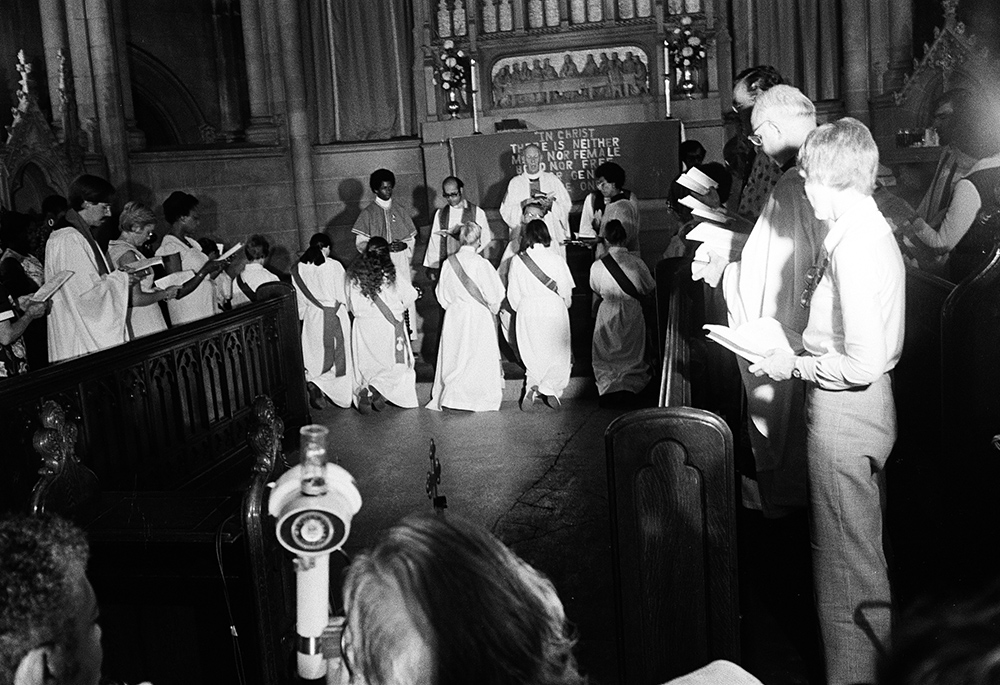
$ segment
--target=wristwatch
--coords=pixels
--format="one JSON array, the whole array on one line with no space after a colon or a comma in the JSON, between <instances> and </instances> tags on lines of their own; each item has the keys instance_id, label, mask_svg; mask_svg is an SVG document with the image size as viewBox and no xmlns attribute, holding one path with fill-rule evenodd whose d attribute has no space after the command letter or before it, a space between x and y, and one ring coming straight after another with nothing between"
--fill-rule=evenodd
<instances>
[{"instance_id":1,"label":"wristwatch","mask_svg":"<svg viewBox=\"0 0 1000 685\"><path fill-rule=\"evenodd\" d=\"M802 379L802 375L800 370L795 366L794 365L791 374L791 376L796 379Z\"/></svg>"}]
</instances>

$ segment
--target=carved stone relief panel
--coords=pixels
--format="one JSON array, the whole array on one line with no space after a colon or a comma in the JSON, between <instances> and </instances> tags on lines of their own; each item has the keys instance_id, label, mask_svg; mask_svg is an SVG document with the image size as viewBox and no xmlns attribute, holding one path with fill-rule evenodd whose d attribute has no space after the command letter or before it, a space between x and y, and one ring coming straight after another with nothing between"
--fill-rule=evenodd
<instances>
[{"instance_id":1,"label":"carved stone relief panel","mask_svg":"<svg viewBox=\"0 0 1000 685\"><path fill-rule=\"evenodd\" d=\"M491 67L491 94L493 108L510 108L579 101L617 99L643 96L649 92L649 56L643 48L636 44L593 49L550 52L499 58Z\"/></svg>"}]
</instances>

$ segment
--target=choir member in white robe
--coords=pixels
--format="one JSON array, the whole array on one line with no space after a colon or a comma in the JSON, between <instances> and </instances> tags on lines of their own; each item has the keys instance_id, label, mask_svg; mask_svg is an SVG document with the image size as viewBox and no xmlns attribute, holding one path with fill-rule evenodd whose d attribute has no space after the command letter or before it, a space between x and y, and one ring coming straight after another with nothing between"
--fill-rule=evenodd
<instances>
[{"instance_id":1,"label":"choir member in white robe","mask_svg":"<svg viewBox=\"0 0 1000 685\"><path fill-rule=\"evenodd\" d=\"M603 241L598 243L595 252L595 258L599 259L607 254L605 228L611 220L618 220L626 231L625 247L636 256L640 256L640 244L639 240L640 222L638 202L634 194L623 187L626 179L625 171L621 166L613 162L606 162L596 167L595 176L596 192L591 194L586 198L581 215L580 234L600 237Z\"/></svg>"},{"instance_id":2,"label":"choir member in white robe","mask_svg":"<svg viewBox=\"0 0 1000 685\"><path fill-rule=\"evenodd\" d=\"M630 253L625 245L627 233L618 221L612 220L604 228L608 246L608 254L594 262L590 270L590 287L600 301L596 317L592 345L592 361L596 384L600 395L623 391L637 394L645 388L651 377L645 357L646 329L641 302L634 295L645 296L656 287L648 268L638 256ZM626 279L625 287L618 281L622 278ZM616 265L620 272L612 273Z\"/></svg>"},{"instance_id":3,"label":"choir member in white robe","mask_svg":"<svg viewBox=\"0 0 1000 685\"><path fill-rule=\"evenodd\" d=\"M292 270L292 281L297 293L298 313L302 323L301 340L305 370L311 405L319 410L325 407L324 396L340 408L351 407L355 397L355 373L351 343L351 324L348 310L345 271L342 265L330 256L332 242L324 232L312 236L309 247Z\"/></svg>"},{"instance_id":4,"label":"choir member in white robe","mask_svg":"<svg viewBox=\"0 0 1000 685\"><path fill-rule=\"evenodd\" d=\"M167 325L158 302L176 297L180 286L173 286L163 289L156 288L153 282L154 278L152 269L147 269L140 273L141 280L132 286L127 328L129 339L134 339L166 330ZM127 202L119 217L119 226L121 233L118 239L110 241L108 251L110 259L115 268L126 272L130 270L129 265L146 257L138 248L152 237L155 228L156 218L152 210L138 202Z\"/></svg>"},{"instance_id":5,"label":"choir member in white robe","mask_svg":"<svg viewBox=\"0 0 1000 685\"><path fill-rule=\"evenodd\" d=\"M439 346L431 400L427 405L428 409L439 410L443 407L472 411L491 411L500 409L503 392L503 380L495 317L505 296L504 288L496 271L488 261L477 254L481 233L480 227L474 222L468 222L461 228L459 251L444 262L436 290L438 301L446 311Z\"/></svg>"},{"instance_id":6,"label":"choir member in white robe","mask_svg":"<svg viewBox=\"0 0 1000 685\"><path fill-rule=\"evenodd\" d=\"M195 238L200 226L200 216L197 208L198 202L197 198L181 191L175 191L162 203L165 220L171 224L170 232L164 236L155 254L164 257L165 267L179 259L179 271L186 277L175 299L168 301L168 310L171 326L175 326L209 317L216 313L214 288L211 281L205 281L206 277L218 273L225 264L209 259Z\"/></svg>"},{"instance_id":7,"label":"choir member in white robe","mask_svg":"<svg viewBox=\"0 0 1000 685\"><path fill-rule=\"evenodd\" d=\"M569 214L572 207L572 201L561 179L553 173L542 170L542 151L536 144L527 144L521 154L523 162L523 172L509 180L507 191L500 209L501 215L511 231L511 239L506 251L511 255L516 254L520 248L513 238L514 232L520 228L524 207L530 203L540 203L545 211L544 217L550 237L550 248L565 259L566 251L562 242L570 237Z\"/></svg>"},{"instance_id":8,"label":"choir member in white robe","mask_svg":"<svg viewBox=\"0 0 1000 685\"><path fill-rule=\"evenodd\" d=\"M49 284L61 271L71 271L74 275L52 296L52 307L48 322L48 353L50 362L60 361L121 344L126 341L126 325L131 277L123 272L112 270L112 265L91 234L91 228L100 224L110 213L110 201L115 189L105 179L85 174L75 180L69 190L70 209L64 217L69 226L53 231L46 244L45 261L45 281Z\"/></svg>"},{"instance_id":9,"label":"choir member in white robe","mask_svg":"<svg viewBox=\"0 0 1000 685\"><path fill-rule=\"evenodd\" d=\"M409 281L399 276L391 259L388 242L379 237L373 237L368 242L364 253L351 264L349 275L348 298L354 318L352 340L355 366L356 404L363 414L373 409L380 411L387 401L399 407L410 408L418 406L415 384L414 358L409 338L403 322L403 313L416 301L418 293Z\"/></svg>"},{"instance_id":10,"label":"choir member in white robe","mask_svg":"<svg viewBox=\"0 0 1000 685\"><path fill-rule=\"evenodd\" d=\"M548 249L550 238L544 221L533 220L525 228L525 250L511 261L507 293L508 300L516 313L516 337L521 358L526 368L526 380L520 408L530 407L539 399L552 408L558 407L560 397L568 384L571 370L571 347L568 309L572 301L573 278L565 261Z\"/></svg>"},{"instance_id":11,"label":"choir member in white robe","mask_svg":"<svg viewBox=\"0 0 1000 685\"><path fill-rule=\"evenodd\" d=\"M279 278L264 266L270 251L269 243L265 237L255 233L248 240L244 248L244 253L247 261L242 271L234 281L232 297L232 303L234 307L251 303L256 300L256 291L261 285L271 282L278 282Z\"/></svg>"}]
</instances>

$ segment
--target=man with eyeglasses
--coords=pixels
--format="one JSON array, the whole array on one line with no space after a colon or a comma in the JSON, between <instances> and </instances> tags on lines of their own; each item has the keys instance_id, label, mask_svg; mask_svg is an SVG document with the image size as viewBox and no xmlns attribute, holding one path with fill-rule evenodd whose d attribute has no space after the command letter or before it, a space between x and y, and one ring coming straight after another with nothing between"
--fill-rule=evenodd
<instances>
[{"instance_id":1,"label":"man with eyeglasses","mask_svg":"<svg viewBox=\"0 0 1000 685\"><path fill-rule=\"evenodd\" d=\"M92 232L110 216L110 203L115 191L110 182L96 176L82 175L71 183L68 195L70 208L65 215L66 226L53 231L45 246L45 283L53 283L60 272L69 271L72 275L52 297L52 308L48 323L48 353L50 362L57 362L124 343L131 282L139 278L116 270Z\"/></svg>"},{"instance_id":2,"label":"man with eyeglasses","mask_svg":"<svg viewBox=\"0 0 1000 685\"><path fill-rule=\"evenodd\" d=\"M741 132L729 143L734 149L734 156L742 162L736 166L742 178L742 185L731 196L738 214L751 221L755 221L759 215L772 190L782 175L780 170L758 146L750 146L745 136L752 133L751 113L757 98L772 87L785 82L776 68L766 65L758 65L747 69L736 75L733 88L733 110L740 118Z\"/></svg>"},{"instance_id":3,"label":"man with eyeglasses","mask_svg":"<svg viewBox=\"0 0 1000 685\"><path fill-rule=\"evenodd\" d=\"M460 246L459 235L462 226L469 222L475 222L481 229L480 244L476 251L488 259L491 254L488 249L493 238L484 210L464 198L464 182L453 175L444 179L442 186L442 193L447 203L444 207L438 209L434 217L423 263L428 280L437 281L441 267L449 256L457 252Z\"/></svg>"},{"instance_id":4,"label":"man with eyeglasses","mask_svg":"<svg viewBox=\"0 0 1000 685\"><path fill-rule=\"evenodd\" d=\"M815 106L796 88L779 84L759 96L752 112L750 142L763 151L783 172L745 244L740 260L726 266L724 259L712 252L708 266L696 276L715 287L721 278L731 327L766 317L774 318L791 331L803 332L809 313L799 304L809 270L817 261L827 226L817 219L805 194L804 183L795 166L797 152L816 124ZM801 381L781 384L748 373L748 362L738 359L747 397L748 428L755 459L761 508L766 518L778 518L803 509L806 504L805 426L803 418L804 388Z\"/></svg>"}]
</instances>

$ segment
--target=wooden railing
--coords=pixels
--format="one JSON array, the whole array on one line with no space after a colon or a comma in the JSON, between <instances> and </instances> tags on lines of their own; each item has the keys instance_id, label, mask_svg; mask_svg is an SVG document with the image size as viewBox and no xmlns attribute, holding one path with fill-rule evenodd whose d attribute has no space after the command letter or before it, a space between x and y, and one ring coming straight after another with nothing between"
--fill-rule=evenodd
<instances>
[{"instance_id":1,"label":"wooden railing","mask_svg":"<svg viewBox=\"0 0 1000 685\"><path fill-rule=\"evenodd\" d=\"M290 433L309 420L294 291L286 284L268 285L264 301L100 352L58 364L3 383L0 394L0 510L24 509L37 476L39 460L32 447L32 436L39 425L39 411L44 400L56 400L81 427L76 451L83 463L100 477L102 490L168 490L214 487L235 467L248 465L245 441L253 398L261 394L270 396Z\"/></svg>"}]
</instances>

